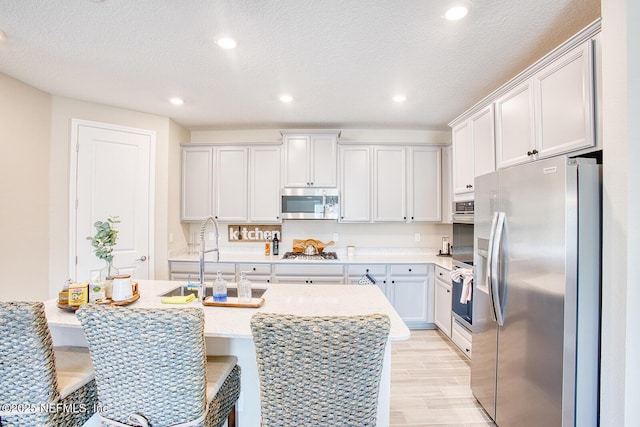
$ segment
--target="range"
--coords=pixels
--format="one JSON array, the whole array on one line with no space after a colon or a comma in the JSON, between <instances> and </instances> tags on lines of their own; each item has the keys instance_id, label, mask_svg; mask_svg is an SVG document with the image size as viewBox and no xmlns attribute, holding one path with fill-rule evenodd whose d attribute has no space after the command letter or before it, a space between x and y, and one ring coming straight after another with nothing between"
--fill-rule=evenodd
<instances>
[{"instance_id":1,"label":"range","mask_svg":"<svg viewBox=\"0 0 640 427\"><path fill-rule=\"evenodd\" d=\"M287 252L283 255L282 259L308 260L337 260L338 258L336 252L320 252L316 254L305 254L302 252Z\"/></svg>"}]
</instances>

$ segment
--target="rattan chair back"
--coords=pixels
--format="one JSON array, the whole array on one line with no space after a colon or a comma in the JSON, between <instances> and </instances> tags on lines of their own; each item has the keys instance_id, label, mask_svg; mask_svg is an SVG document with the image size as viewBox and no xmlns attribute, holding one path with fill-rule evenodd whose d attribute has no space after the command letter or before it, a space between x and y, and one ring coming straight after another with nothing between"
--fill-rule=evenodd
<instances>
[{"instance_id":1,"label":"rattan chair back","mask_svg":"<svg viewBox=\"0 0 640 427\"><path fill-rule=\"evenodd\" d=\"M283 314L257 313L252 317L251 327L255 345L260 384L262 427L329 426L375 426L379 388L385 350L388 340L390 325L389 316L378 314L355 316L319 317L305 317Z\"/></svg>"}]
</instances>

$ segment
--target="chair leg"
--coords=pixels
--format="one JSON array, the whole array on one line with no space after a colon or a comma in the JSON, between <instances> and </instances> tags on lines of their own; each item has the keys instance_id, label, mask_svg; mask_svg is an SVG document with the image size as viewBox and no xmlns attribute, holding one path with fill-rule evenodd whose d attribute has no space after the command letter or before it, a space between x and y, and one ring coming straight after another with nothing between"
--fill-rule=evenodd
<instances>
[{"instance_id":1,"label":"chair leg","mask_svg":"<svg viewBox=\"0 0 640 427\"><path fill-rule=\"evenodd\" d=\"M230 412L228 416L227 422L227 426L230 427L236 427L236 405L233 405Z\"/></svg>"}]
</instances>

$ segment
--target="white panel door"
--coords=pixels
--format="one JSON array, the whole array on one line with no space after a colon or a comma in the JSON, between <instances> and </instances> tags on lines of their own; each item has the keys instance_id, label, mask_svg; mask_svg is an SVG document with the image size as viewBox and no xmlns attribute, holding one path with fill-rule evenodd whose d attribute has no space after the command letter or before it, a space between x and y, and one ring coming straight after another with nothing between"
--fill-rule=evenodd
<instances>
[{"instance_id":1,"label":"white panel door","mask_svg":"<svg viewBox=\"0 0 640 427\"><path fill-rule=\"evenodd\" d=\"M94 223L115 215L119 218L117 242L114 251L114 265L124 274L129 274L138 279L153 278L153 259L152 254L154 225L153 194L154 184L153 165L155 154L155 132L77 120L72 121L71 197L70 240L70 277L78 281L90 280L92 272L99 271L106 263L96 257L87 237L95 235Z\"/></svg>"},{"instance_id":2,"label":"white panel door","mask_svg":"<svg viewBox=\"0 0 640 427\"><path fill-rule=\"evenodd\" d=\"M231 222L238 221L243 222L247 220L248 188L247 184L248 176L247 147L222 147L217 149L215 174L216 178L216 218L220 221L227 221Z\"/></svg>"},{"instance_id":3,"label":"white panel door","mask_svg":"<svg viewBox=\"0 0 640 427\"><path fill-rule=\"evenodd\" d=\"M281 151L280 146L267 146L263 147L251 147L249 155L250 159L250 163L249 172L250 176L249 195L249 210L250 208L249 220L253 222L281 222L280 213L280 193L281 189L280 176L280 161Z\"/></svg>"}]
</instances>

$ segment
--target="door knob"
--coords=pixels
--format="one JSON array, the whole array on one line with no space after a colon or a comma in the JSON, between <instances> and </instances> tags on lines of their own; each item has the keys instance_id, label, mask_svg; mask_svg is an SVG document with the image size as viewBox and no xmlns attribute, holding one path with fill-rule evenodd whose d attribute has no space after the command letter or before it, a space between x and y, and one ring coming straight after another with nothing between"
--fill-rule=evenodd
<instances>
[{"instance_id":1,"label":"door knob","mask_svg":"<svg viewBox=\"0 0 640 427\"><path fill-rule=\"evenodd\" d=\"M144 255L139 258L135 260L137 261L143 261L143 262L147 260L147 256Z\"/></svg>"}]
</instances>

